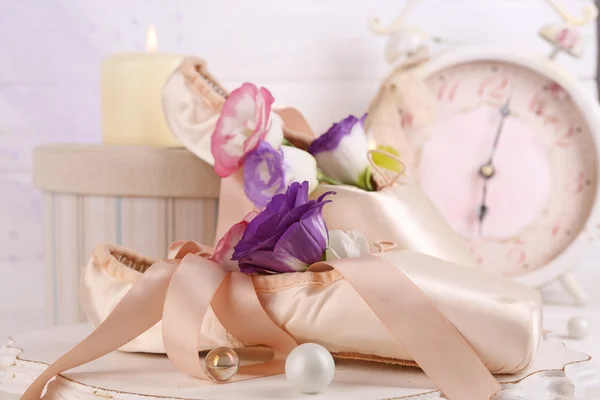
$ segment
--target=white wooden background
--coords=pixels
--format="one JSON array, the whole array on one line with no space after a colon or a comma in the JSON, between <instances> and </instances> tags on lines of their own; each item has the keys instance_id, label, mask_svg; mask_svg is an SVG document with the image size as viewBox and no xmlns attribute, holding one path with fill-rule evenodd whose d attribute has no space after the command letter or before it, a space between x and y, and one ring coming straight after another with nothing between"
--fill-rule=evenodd
<instances>
[{"instance_id":1,"label":"white wooden background","mask_svg":"<svg viewBox=\"0 0 600 400\"><path fill-rule=\"evenodd\" d=\"M397 0L255 0L251 1L237 0L108 0L100 2L69 0L0 0L0 338L8 333L41 326L43 322L44 277L40 194L31 185L31 150L39 144L51 142L100 142L99 64L102 58L115 52L144 51L146 30L150 24L156 25L160 51L199 55L207 60L213 73L231 89L243 81L252 81L270 88L278 103L292 104L304 111L315 129L320 132L349 113L362 113L389 68L382 57L386 38L374 36L367 28L367 18L379 15L384 22L392 21L405 1ZM558 17L544 0L421 0L408 20L455 45L487 44L548 53L548 45L536 35L543 23L557 21ZM573 60L562 54L557 60L583 80L589 90L596 92L596 38L594 25L583 30L587 48L582 60ZM596 262L600 257L598 249L575 272L594 293L600 279ZM586 2L581 0L562 0L568 9L577 13Z\"/></svg>"}]
</instances>

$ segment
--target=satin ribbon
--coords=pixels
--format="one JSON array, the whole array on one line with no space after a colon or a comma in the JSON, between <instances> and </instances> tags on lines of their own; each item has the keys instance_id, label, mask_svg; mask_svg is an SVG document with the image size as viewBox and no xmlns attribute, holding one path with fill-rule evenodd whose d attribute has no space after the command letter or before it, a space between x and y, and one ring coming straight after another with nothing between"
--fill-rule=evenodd
<instances>
[{"instance_id":1,"label":"satin ribbon","mask_svg":"<svg viewBox=\"0 0 600 400\"><path fill-rule=\"evenodd\" d=\"M198 341L201 324L210 306L224 328L246 346L266 345L275 351L273 359L265 363L241 367L238 374L229 381L238 381L283 373L285 358L297 344L291 336L272 321L262 307L254 288L251 276L237 272L229 272L207 258L211 249L192 242L176 242L171 246L168 259L156 262L140 278L104 322L85 339L49 367L34 381L21 398L25 400L39 400L48 381L60 373L92 361L118 349L146 331L162 319L164 344L168 357L177 368L186 373L202 379L210 379L198 354ZM419 365L449 400L486 400L502 388L454 327L423 292L401 271L390 263L375 255L365 257L339 260L314 264L309 270L316 271L334 268L348 281L401 346L408 350Z\"/></svg>"},{"instance_id":2,"label":"satin ribbon","mask_svg":"<svg viewBox=\"0 0 600 400\"><path fill-rule=\"evenodd\" d=\"M396 339L397 343L408 351L419 366L432 380L449 400L486 400L502 389L500 385L460 334L444 315L433 303L403 272L387 261L375 255L366 257L341 259L312 265L309 270L318 271L334 267L363 299L382 323Z\"/></svg>"}]
</instances>

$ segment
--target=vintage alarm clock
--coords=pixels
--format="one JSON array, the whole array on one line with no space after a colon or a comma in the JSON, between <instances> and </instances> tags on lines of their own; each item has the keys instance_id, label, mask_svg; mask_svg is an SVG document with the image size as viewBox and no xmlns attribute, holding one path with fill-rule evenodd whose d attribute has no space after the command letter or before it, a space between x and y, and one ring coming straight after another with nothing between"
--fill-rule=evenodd
<instances>
[{"instance_id":1,"label":"vintage alarm clock","mask_svg":"<svg viewBox=\"0 0 600 400\"><path fill-rule=\"evenodd\" d=\"M582 51L582 42L577 27L594 19L598 10L591 5L585 9L583 18L575 19L556 4L552 3L563 17L564 23L546 25L539 35L552 44L550 56L544 57L512 50L506 51L484 48L456 48L428 58L412 69L412 75L423 83L433 102L433 118L415 125L413 116L399 105L398 110L401 129L412 155L411 166L414 177L456 231L467 239L478 264L485 270L538 287L558 277L578 302L585 303L585 296L569 271L582 257L590 242L589 237L598 220L600 113L598 102L576 79L552 60L560 51L577 57ZM397 24L386 49L388 62L402 56L409 62L415 54L422 54L424 37L422 31L410 30Z\"/></svg>"}]
</instances>

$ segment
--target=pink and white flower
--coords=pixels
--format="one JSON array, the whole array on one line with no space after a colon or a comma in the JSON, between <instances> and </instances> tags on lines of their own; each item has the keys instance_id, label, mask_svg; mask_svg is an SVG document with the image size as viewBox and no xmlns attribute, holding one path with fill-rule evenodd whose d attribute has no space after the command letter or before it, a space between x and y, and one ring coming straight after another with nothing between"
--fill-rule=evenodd
<instances>
[{"instance_id":1,"label":"pink and white flower","mask_svg":"<svg viewBox=\"0 0 600 400\"><path fill-rule=\"evenodd\" d=\"M274 101L273 97L267 89L258 87L250 83L244 83L242 86L232 92L223 106L214 131L211 138L211 149L215 162L215 171L221 177L229 176L238 170L242 164L247 154L253 151L261 140L269 142L275 149L279 149L283 140L282 122L276 114L271 113L271 107Z\"/></svg>"},{"instance_id":2,"label":"pink and white flower","mask_svg":"<svg viewBox=\"0 0 600 400\"><path fill-rule=\"evenodd\" d=\"M241 239L248 225L259 213L254 211L247 214L242 220L231 227L219 241L215 249L214 254L209 258L229 271L239 271L238 262L231 259L234 252L234 248Z\"/></svg>"}]
</instances>

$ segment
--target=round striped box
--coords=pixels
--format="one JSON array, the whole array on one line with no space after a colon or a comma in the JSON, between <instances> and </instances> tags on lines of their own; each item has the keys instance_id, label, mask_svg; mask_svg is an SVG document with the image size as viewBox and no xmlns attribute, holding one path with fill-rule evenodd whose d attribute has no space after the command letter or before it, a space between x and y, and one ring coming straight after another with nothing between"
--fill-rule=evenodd
<instances>
[{"instance_id":1,"label":"round striped box","mask_svg":"<svg viewBox=\"0 0 600 400\"><path fill-rule=\"evenodd\" d=\"M193 240L212 245L214 241L220 181L210 166L183 148L160 148L140 146L73 145L51 145L37 148L34 154L34 185L43 191L46 271L46 298L47 320L50 325L66 324L87 320L79 304L78 292L80 272L91 255L92 250L99 242L109 242L132 248L154 258L165 258L170 243L176 240Z\"/></svg>"}]
</instances>

